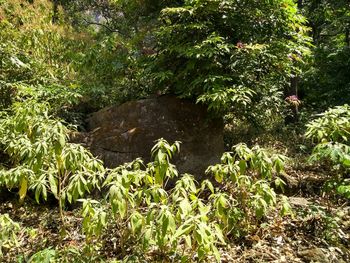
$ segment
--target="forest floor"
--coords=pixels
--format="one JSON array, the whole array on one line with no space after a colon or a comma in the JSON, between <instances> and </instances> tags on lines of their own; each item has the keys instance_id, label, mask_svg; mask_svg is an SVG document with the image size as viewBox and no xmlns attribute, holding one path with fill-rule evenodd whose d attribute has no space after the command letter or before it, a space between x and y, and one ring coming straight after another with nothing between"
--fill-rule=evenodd
<instances>
[{"instance_id":1,"label":"forest floor","mask_svg":"<svg viewBox=\"0 0 350 263\"><path fill-rule=\"evenodd\" d=\"M278 217L266 218L265 222L256 234L246 237L240 242L230 244L221 250L222 262L346 262L350 262L350 208L349 203L340 201L336 202L325 196L319 196L320 185L324 178L315 171L307 171L289 171L290 179L299 183L289 190L289 201L293 208L293 215L282 219ZM19 247L5 250L3 262L26 262L30 255L46 248L54 248L60 251L81 251L85 240L80 228L82 219L80 215L79 207L65 212L68 235L62 236L60 232L60 222L59 211L55 205L36 205L34 200L28 199L24 205L19 205L14 194L7 193L7 198L3 199L0 208L0 214L9 214L11 219L21 224L22 231L19 237ZM118 233L108 233L103 238L105 242L100 252L101 257L107 260L123 258L117 244L112 242ZM145 262L172 262L155 255L144 255Z\"/></svg>"}]
</instances>

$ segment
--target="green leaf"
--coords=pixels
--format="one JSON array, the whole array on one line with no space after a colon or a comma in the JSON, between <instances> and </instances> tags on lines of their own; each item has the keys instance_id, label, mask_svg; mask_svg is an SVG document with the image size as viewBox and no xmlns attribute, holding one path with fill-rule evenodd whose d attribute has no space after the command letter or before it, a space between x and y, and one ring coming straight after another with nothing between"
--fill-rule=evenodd
<instances>
[{"instance_id":1,"label":"green leaf","mask_svg":"<svg viewBox=\"0 0 350 263\"><path fill-rule=\"evenodd\" d=\"M218 183L222 183L223 181L223 174L221 172L217 171L214 175L215 179Z\"/></svg>"},{"instance_id":2,"label":"green leaf","mask_svg":"<svg viewBox=\"0 0 350 263\"><path fill-rule=\"evenodd\" d=\"M221 256L218 249L213 245L212 248L213 253L215 258L217 262L221 262Z\"/></svg>"},{"instance_id":3,"label":"green leaf","mask_svg":"<svg viewBox=\"0 0 350 263\"><path fill-rule=\"evenodd\" d=\"M130 218L130 222L133 235L134 234L139 233L141 231L143 224L144 219L142 215L138 212L137 211L133 213Z\"/></svg>"},{"instance_id":4,"label":"green leaf","mask_svg":"<svg viewBox=\"0 0 350 263\"><path fill-rule=\"evenodd\" d=\"M107 224L107 213L105 212L101 212L100 214L100 218L102 226L106 226Z\"/></svg>"},{"instance_id":5,"label":"green leaf","mask_svg":"<svg viewBox=\"0 0 350 263\"><path fill-rule=\"evenodd\" d=\"M35 189L35 198L37 203L40 203L40 196L42 189L42 185L39 184Z\"/></svg>"},{"instance_id":6,"label":"green leaf","mask_svg":"<svg viewBox=\"0 0 350 263\"><path fill-rule=\"evenodd\" d=\"M209 190L210 190L213 195L215 191L214 188L213 184L208 180L204 180L202 183L203 186L207 186Z\"/></svg>"},{"instance_id":7,"label":"green leaf","mask_svg":"<svg viewBox=\"0 0 350 263\"><path fill-rule=\"evenodd\" d=\"M222 243L222 244L226 244L226 242L225 242L223 234L221 229L219 225L215 224L214 226L215 230L215 233L217 237Z\"/></svg>"},{"instance_id":8,"label":"green leaf","mask_svg":"<svg viewBox=\"0 0 350 263\"><path fill-rule=\"evenodd\" d=\"M247 168L247 164L245 160L240 160L239 162L240 172L241 174L245 174Z\"/></svg>"},{"instance_id":9,"label":"green leaf","mask_svg":"<svg viewBox=\"0 0 350 263\"><path fill-rule=\"evenodd\" d=\"M187 235L193 230L194 226L188 222L183 224L175 231L175 232L173 236L173 239L176 239L184 235Z\"/></svg>"},{"instance_id":10,"label":"green leaf","mask_svg":"<svg viewBox=\"0 0 350 263\"><path fill-rule=\"evenodd\" d=\"M346 197L346 198L350 198L350 184L348 185L341 185L337 187L337 192L342 195Z\"/></svg>"},{"instance_id":11,"label":"green leaf","mask_svg":"<svg viewBox=\"0 0 350 263\"><path fill-rule=\"evenodd\" d=\"M347 167L350 167L350 156L344 156L343 161L342 159L342 164Z\"/></svg>"},{"instance_id":12,"label":"green leaf","mask_svg":"<svg viewBox=\"0 0 350 263\"><path fill-rule=\"evenodd\" d=\"M19 192L20 202L24 202L23 201L26 196L28 188L28 182L26 177L23 177L20 183L20 187Z\"/></svg>"},{"instance_id":13,"label":"green leaf","mask_svg":"<svg viewBox=\"0 0 350 263\"><path fill-rule=\"evenodd\" d=\"M48 180L50 185L50 189L53 194L54 195L57 200L58 198L57 193L58 189L57 185L57 181L54 175L50 173L48 176Z\"/></svg>"},{"instance_id":14,"label":"green leaf","mask_svg":"<svg viewBox=\"0 0 350 263\"><path fill-rule=\"evenodd\" d=\"M189 214L192 209L191 205L187 198L183 199L179 204L179 208L181 209L181 216L185 216Z\"/></svg>"},{"instance_id":15,"label":"green leaf","mask_svg":"<svg viewBox=\"0 0 350 263\"><path fill-rule=\"evenodd\" d=\"M281 215L283 216L287 215L292 214L292 208L289 203L288 200L289 199L285 196L282 196L282 202Z\"/></svg>"},{"instance_id":16,"label":"green leaf","mask_svg":"<svg viewBox=\"0 0 350 263\"><path fill-rule=\"evenodd\" d=\"M115 202L118 204L118 211L122 219L123 218L126 216L127 208L127 204L126 200L122 199L118 201Z\"/></svg>"}]
</instances>

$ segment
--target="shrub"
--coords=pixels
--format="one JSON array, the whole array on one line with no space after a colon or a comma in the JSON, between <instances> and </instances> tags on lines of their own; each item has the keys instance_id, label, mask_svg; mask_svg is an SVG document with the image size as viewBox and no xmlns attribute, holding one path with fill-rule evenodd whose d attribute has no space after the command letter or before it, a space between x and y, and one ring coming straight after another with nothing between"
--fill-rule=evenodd
<instances>
[{"instance_id":1,"label":"shrub","mask_svg":"<svg viewBox=\"0 0 350 263\"><path fill-rule=\"evenodd\" d=\"M274 180L276 186L283 187L284 183L277 175L283 171L286 157L278 154L271 154L267 151L257 146L251 149L244 144L239 144L234 147L234 152L229 153L225 153L221 159L222 163L208 168L208 171L214 175L216 181L222 185L226 191L210 196L213 199L215 215L221 222L222 226L227 233L231 233L235 237L241 237L248 233L258 225L259 220L265 216L270 208L274 208L277 203L277 195L270 184ZM285 201L282 207L282 214L289 214L290 208Z\"/></svg>"},{"instance_id":2,"label":"shrub","mask_svg":"<svg viewBox=\"0 0 350 263\"><path fill-rule=\"evenodd\" d=\"M350 109L349 104L332 108L321 114L319 116L316 120L310 122L307 127L306 137L317 143L309 160L313 162L325 161L329 164L335 173L333 185L336 187L338 193L350 198L350 186L349 182L350 160Z\"/></svg>"},{"instance_id":3,"label":"shrub","mask_svg":"<svg viewBox=\"0 0 350 263\"><path fill-rule=\"evenodd\" d=\"M208 171L213 172L216 179L222 186L215 189L212 183L207 179L200 183L195 181L192 175L184 174L178 179L174 188L169 191L165 191L166 183L169 179L178 176L177 170L170 162L171 158L179 149L179 143L171 145L161 138L152 150L153 162L144 165L140 159L108 171L104 184L108 189L107 199L110 210L107 214L102 203L93 200L83 199L83 212L84 220L83 229L89 241L98 240L104 229L116 228L120 231L119 242L121 249L125 253L127 247L146 253L155 249L164 257L174 256L186 260L197 258L200 260L212 255L220 262L219 247L227 242L231 237L251 232L267 214L269 210L277 206L277 195L271 187L270 182L275 175L283 170L285 157L279 155L269 154L264 150L258 147L251 149L244 145L237 145L234 154L228 153L223 156L223 163L209 168ZM286 214L290 212L290 207L284 201L282 213ZM278 184L282 182L277 179Z\"/></svg>"},{"instance_id":4,"label":"shrub","mask_svg":"<svg viewBox=\"0 0 350 263\"><path fill-rule=\"evenodd\" d=\"M2 258L3 254L3 249L7 250L20 245L17 237L17 234L20 230L20 226L17 222L12 221L8 214L1 215L0 213L0 259Z\"/></svg>"},{"instance_id":5,"label":"shrub","mask_svg":"<svg viewBox=\"0 0 350 263\"><path fill-rule=\"evenodd\" d=\"M101 162L95 158L83 147L79 145L67 142L68 130L66 126L61 122L49 116L47 104L40 104L34 101L27 101L23 103L18 103L13 106L13 113L3 114L0 119L0 149L9 155L10 159L11 167L0 169L0 186L4 186L10 189L15 188L19 189L19 193L20 201L23 201L26 196L28 189L34 191L36 200L39 204L41 197L46 201L48 191L58 199L61 212L66 201L72 202L83 196L92 189L98 187L99 181L99 177L104 170Z\"/></svg>"},{"instance_id":6,"label":"shrub","mask_svg":"<svg viewBox=\"0 0 350 263\"><path fill-rule=\"evenodd\" d=\"M156 87L164 92L175 93L182 97L190 98L205 104L214 111L222 113L233 112L238 116L248 118L261 126L267 123L266 119L275 120L281 116L283 107L283 94L285 87L289 86L290 76L300 73L300 63L308 52L307 46L308 40L306 36L305 18L298 14L295 2L288 0L258 1L236 1L205 0L201 1L184 1L183 6L163 9L160 16L161 26L157 32L159 41L157 48L158 52L152 56L155 63L151 63L152 77L160 84Z\"/></svg>"}]
</instances>

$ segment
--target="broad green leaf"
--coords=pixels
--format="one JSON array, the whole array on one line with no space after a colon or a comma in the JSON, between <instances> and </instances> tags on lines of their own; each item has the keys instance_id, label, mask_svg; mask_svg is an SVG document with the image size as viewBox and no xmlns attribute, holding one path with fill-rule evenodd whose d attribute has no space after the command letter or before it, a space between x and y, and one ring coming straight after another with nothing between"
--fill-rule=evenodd
<instances>
[{"instance_id":1,"label":"broad green leaf","mask_svg":"<svg viewBox=\"0 0 350 263\"><path fill-rule=\"evenodd\" d=\"M50 173L48 176L48 180L50 185L50 189L53 194L54 195L56 199L58 199L57 192L58 188L57 185L57 181L54 175Z\"/></svg>"},{"instance_id":2,"label":"broad green leaf","mask_svg":"<svg viewBox=\"0 0 350 263\"><path fill-rule=\"evenodd\" d=\"M20 187L19 192L20 202L24 202L23 201L26 196L28 188L28 182L26 177L23 177L20 183Z\"/></svg>"}]
</instances>

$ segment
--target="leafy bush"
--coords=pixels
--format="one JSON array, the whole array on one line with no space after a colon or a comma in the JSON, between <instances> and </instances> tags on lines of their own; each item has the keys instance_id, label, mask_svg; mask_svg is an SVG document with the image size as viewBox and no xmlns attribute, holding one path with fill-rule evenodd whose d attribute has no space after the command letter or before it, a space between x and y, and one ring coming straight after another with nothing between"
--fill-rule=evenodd
<instances>
[{"instance_id":1,"label":"leafy bush","mask_svg":"<svg viewBox=\"0 0 350 263\"><path fill-rule=\"evenodd\" d=\"M134 45L124 38L117 34L96 36L90 46L85 50L84 55L79 61L79 65L76 69L79 73L77 79L80 83L81 89L79 89L92 110L138 98L147 96L148 88L150 84L150 80L145 75L143 61L143 57Z\"/></svg>"},{"instance_id":2,"label":"leafy bush","mask_svg":"<svg viewBox=\"0 0 350 263\"><path fill-rule=\"evenodd\" d=\"M3 249L11 249L12 247L19 246L18 237L17 239L17 234L20 230L20 226L17 222L12 221L8 214L1 215L0 213L0 259L2 258L3 254Z\"/></svg>"},{"instance_id":3,"label":"leafy bush","mask_svg":"<svg viewBox=\"0 0 350 263\"><path fill-rule=\"evenodd\" d=\"M283 170L285 157L269 153L258 147L251 149L244 145L238 145L235 149L235 153L226 153L223 157L223 163L207 169L215 174L215 180L223 186L216 189L208 179L198 184L191 175L186 174L179 178L172 190L166 191L168 181L178 177L178 172L175 166L170 162L175 153L179 152L179 141L171 145L161 138L152 149L153 162L144 165L140 159L113 169L105 170L100 162L81 146L67 142L68 129L59 121L49 116L47 105L31 101L14 104L11 112L2 115L0 122L1 149L9 155L9 166L0 169L0 185L9 188L18 188L21 202L26 197L28 189L34 192L37 203L51 194L58 199L62 224L65 231L64 213L63 208L66 201L71 202L78 200L82 202L83 230L87 238L85 252L92 256L95 249L99 249L97 245L107 229L115 229L119 232L118 243L122 252L126 256L126 248L145 253L156 250L162 255L167 257L171 256L184 260L197 259L201 260L213 255L220 262L219 246L223 245L232 237L238 237L251 232L258 226L270 209L277 207L277 196L270 184L275 175ZM107 188L106 202L85 198L91 189ZM50 249L36 254L34 258L45 256L60 257L52 254ZM289 206L284 202L283 213L288 213ZM277 178L276 184L282 184Z\"/></svg>"},{"instance_id":4,"label":"leafy bush","mask_svg":"<svg viewBox=\"0 0 350 263\"><path fill-rule=\"evenodd\" d=\"M79 3L70 3L63 1L36 0L36 1L7 0L0 3L0 29L2 33L0 37L0 96L0 106L7 106L12 100L14 94L21 95L16 93L18 85L25 86L30 95L34 94L37 100L49 102L53 110L61 114L61 116L72 115L70 109L80 102L80 111L86 112L93 111L112 104L123 102L127 100L147 96L150 83L149 78L144 76L144 62L141 50L143 46L142 42L148 30L140 30L136 35L135 31L127 37L119 33L114 33L96 30L86 24L82 27L77 28L77 18L70 8L76 4L77 9L88 8L85 10L75 11L79 13L88 10L85 15L95 8L100 8L99 12L107 12L102 5L107 4L106 8L118 8L118 10L108 11L115 16L111 20L120 18L120 8L132 8L130 3L124 3L119 7L119 3L101 3L94 7L93 1L79 1ZM58 9L59 20L52 24L52 13L46 10L53 10L53 2L62 4L67 10ZM129 27L133 22L128 22ZM137 15L132 19L138 19ZM121 26L118 20L117 26ZM130 28L126 29L131 33ZM153 6L148 2L148 6Z\"/></svg>"},{"instance_id":5,"label":"leafy bush","mask_svg":"<svg viewBox=\"0 0 350 263\"><path fill-rule=\"evenodd\" d=\"M208 168L208 172L213 173L216 181L222 185L226 191L212 196L214 204L214 209L216 217L221 221L223 227L227 233L231 233L235 237L241 237L249 233L257 226L260 219L267 214L269 208L274 208L277 203L277 196L274 190L270 185L273 180L276 186L283 188L284 183L280 178L275 176L283 171L286 157L278 154L270 154L265 150L257 146L251 149L244 144L239 144L234 147L234 152L230 153L225 153L222 158L222 163ZM287 214L291 211L288 204L283 198L282 214Z\"/></svg>"},{"instance_id":6,"label":"leafy bush","mask_svg":"<svg viewBox=\"0 0 350 263\"><path fill-rule=\"evenodd\" d=\"M346 170L350 165L350 144L349 146L350 138L350 108L347 104L333 108L319 115L320 117L307 125L306 137L309 138L318 143L314 150L311 160L314 161L325 159L331 160L333 164L339 164Z\"/></svg>"},{"instance_id":7,"label":"leafy bush","mask_svg":"<svg viewBox=\"0 0 350 263\"><path fill-rule=\"evenodd\" d=\"M315 108L325 110L329 107L333 107L337 105L341 105L349 102L350 96L350 87L349 62L350 56L349 39L349 18L348 5L347 1L340 0L338 1L303 1L301 11L307 18L312 28L313 43L315 47L313 50L313 57L308 66L308 70L302 80L301 91L305 96L304 99Z\"/></svg>"},{"instance_id":8,"label":"leafy bush","mask_svg":"<svg viewBox=\"0 0 350 263\"><path fill-rule=\"evenodd\" d=\"M319 236L323 238L329 242L333 242L334 243L339 242L342 237L346 234L341 230L340 225L342 214L340 209L329 210L325 208L318 205L311 205L301 209L299 209L297 213L303 218L302 222L304 226L310 234L316 237Z\"/></svg>"},{"instance_id":9,"label":"leafy bush","mask_svg":"<svg viewBox=\"0 0 350 263\"><path fill-rule=\"evenodd\" d=\"M57 262L54 260L56 255L56 251L55 250L51 248L48 248L37 252L29 258L28 262L31 263L48 262Z\"/></svg>"},{"instance_id":10,"label":"leafy bush","mask_svg":"<svg viewBox=\"0 0 350 263\"><path fill-rule=\"evenodd\" d=\"M316 142L340 142L347 143L350 139L350 106L346 104L345 105L332 108L321 114L320 114L318 118L311 122L307 125L308 129L306 133L306 137L312 139Z\"/></svg>"},{"instance_id":11,"label":"leafy bush","mask_svg":"<svg viewBox=\"0 0 350 263\"><path fill-rule=\"evenodd\" d=\"M201 188L197 188L195 181L191 175L186 175L177 181L175 188L170 193L164 189L168 180L177 176L178 172L170 162L173 155L180 148L178 143L171 145L161 139L152 150L154 161L145 167L140 159L133 162L109 171L103 186L109 187L108 196L112 214L113 222L117 223L120 234L120 245L123 252L127 244L135 240L137 248L145 252L156 247L163 256L177 252L183 258L197 250L197 255L201 260L208 254L214 254L218 261L220 257L217 246L225 242L219 226L214 221L210 220L208 215L210 211L211 205L205 203L201 196L208 185L212 192L214 187L207 180L202 184ZM98 202L89 200L83 200L84 232L91 235L100 234L101 226L106 226L106 215ZM184 243L183 252L179 251L180 243Z\"/></svg>"},{"instance_id":12,"label":"leafy bush","mask_svg":"<svg viewBox=\"0 0 350 263\"><path fill-rule=\"evenodd\" d=\"M153 72L153 77L159 84L156 88L166 92L175 93L182 97L191 98L204 103L215 111L223 112L234 111L237 116L248 116L260 124L266 124L266 118L272 118L280 115L283 108L283 92L285 87L289 86L290 76L300 73L300 63L308 52L307 45L308 39L305 34L305 20L297 11L295 3L289 0L257 1L237 1L205 0L203 1L185 1L181 7L163 9L160 18L162 25L158 32L159 43L157 47L158 53L154 55Z\"/></svg>"},{"instance_id":13,"label":"leafy bush","mask_svg":"<svg viewBox=\"0 0 350 263\"><path fill-rule=\"evenodd\" d=\"M99 181L99 177L104 170L101 162L92 156L85 148L80 145L69 143L67 142L68 130L61 122L49 116L47 104L40 104L34 101L26 101L28 102L14 104L13 113L3 114L0 119L0 149L9 155L11 167L4 168L0 169L0 186L4 186L8 188L18 188L20 200L23 201L26 196L28 189L34 191L36 201L39 203L41 196L46 201L48 192L52 193L59 201L61 212L66 201L72 202L83 196L92 189L98 187Z\"/></svg>"},{"instance_id":14,"label":"leafy bush","mask_svg":"<svg viewBox=\"0 0 350 263\"><path fill-rule=\"evenodd\" d=\"M319 118L309 123L307 127L306 137L309 138L318 143L315 147L310 158L311 162L322 161L328 161L336 173L336 185L338 193L342 194L349 198L350 196L350 186L348 177L350 169L350 109L349 104L332 108L321 114Z\"/></svg>"},{"instance_id":15,"label":"leafy bush","mask_svg":"<svg viewBox=\"0 0 350 263\"><path fill-rule=\"evenodd\" d=\"M17 100L21 101L29 97L33 97L40 101L49 102L51 106L51 110L60 113L68 113L67 109L79 101L80 94L77 69L82 56L82 51L86 48L89 38L86 34L73 31L69 23L51 24L51 16L52 2L47 0L29 1L13 0L15 1L1 1L0 6L0 86L0 105L3 108L9 107L11 103Z\"/></svg>"},{"instance_id":16,"label":"leafy bush","mask_svg":"<svg viewBox=\"0 0 350 263\"><path fill-rule=\"evenodd\" d=\"M217 181L222 183L222 187L215 189L213 185L208 179L198 184L191 175L185 174L178 179L173 189L165 192L166 182L170 179L178 176L177 170L170 162L171 158L179 149L179 143L171 145L161 138L152 150L153 161L145 166L139 158L133 162L108 171L104 184L108 189L107 199L111 210L106 213L103 203L88 199L82 199L83 229L89 241L98 240L106 229L116 228L120 232L119 239L120 249L126 253L126 247L145 253L155 249L163 256L175 256L187 261L196 257L200 260L212 255L220 262L220 255L218 247L225 244L232 236L237 237L251 232L267 214L269 210L277 206L277 195L271 187L270 182L275 175L283 170L285 157L279 155L269 154L264 150L258 147L250 149L244 145L238 145L235 150L235 154L226 153L223 157L223 163L209 168L208 171L213 172ZM286 214L290 212L290 207L284 201L282 213ZM282 184L281 180L276 179L277 184Z\"/></svg>"}]
</instances>

